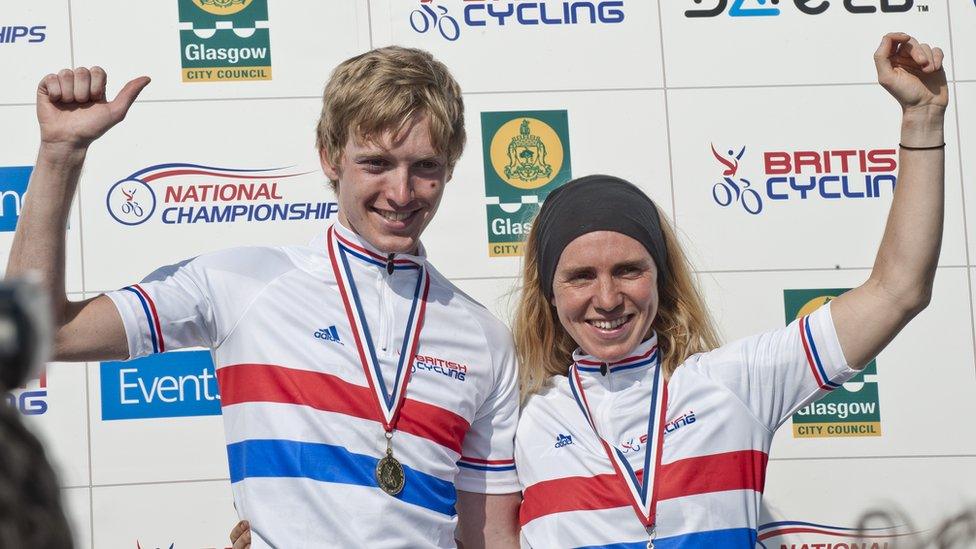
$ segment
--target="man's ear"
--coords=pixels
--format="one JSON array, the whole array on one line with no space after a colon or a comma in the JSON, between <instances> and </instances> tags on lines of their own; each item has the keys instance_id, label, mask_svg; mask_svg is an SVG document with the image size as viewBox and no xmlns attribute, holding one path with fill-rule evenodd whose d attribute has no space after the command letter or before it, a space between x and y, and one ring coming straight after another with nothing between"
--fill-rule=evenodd
<instances>
[{"instance_id":1,"label":"man's ear","mask_svg":"<svg viewBox=\"0 0 976 549\"><path fill-rule=\"evenodd\" d=\"M339 181L340 177L340 171L338 166L332 164L329 158L328 152L323 145L319 150L320 164L325 175L332 181Z\"/></svg>"}]
</instances>

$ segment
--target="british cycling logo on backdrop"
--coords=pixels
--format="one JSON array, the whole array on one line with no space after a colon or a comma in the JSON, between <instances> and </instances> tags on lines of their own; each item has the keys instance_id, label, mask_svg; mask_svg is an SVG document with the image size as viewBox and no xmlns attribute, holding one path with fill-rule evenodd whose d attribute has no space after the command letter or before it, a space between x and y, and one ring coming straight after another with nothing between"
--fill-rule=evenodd
<instances>
[{"instance_id":1,"label":"british cycling logo on backdrop","mask_svg":"<svg viewBox=\"0 0 976 549\"><path fill-rule=\"evenodd\" d=\"M751 187L752 183L748 180L743 178L736 179L740 160L744 154L747 147L743 146L737 153L732 149L727 150L727 155L723 155L717 152L713 143L711 147L714 156L725 168L722 173L724 179L714 184L712 188L712 195L715 202L719 205L725 207L735 203L740 204L746 212L755 215L761 213L763 206L762 199L758 192Z\"/></svg>"},{"instance_id":2,"label":"british cycling logo on backdrop","mask_svg":"<svg viewBox=\"0 0 976 549\"><path fill-rule=\"evenodd\" d=\"M842 6L846 11L852 14L896 13L908 12L916 7L913 0L842 0L837 0L833 2L826 0L793 0L792 3L799 12L808 15L819 15L828 11L835 3ZM731 17L764 17L777 16L781 15L780 0L731 0L713 0L705 4L712 7L699 7L685 11L685 16L689 18L700 18L715 17L726 13ZM917 12L929 12L929 5L917 5ZM704 0L693 0L696 6L702 4ZM785 0L783 4L791 3Z\"/></svg>"},{"instance_id":3,"label":"british cycling logo on backdrop","mask_svg":"<svg viewBox=\"0 0 976 549\"><path fill-rule=\"evenodd\" d=\"M763 151L762 156L761 177L745 177L744 173L757 174L756 170L742 170L742 161L748 157L749 146L717 147L713 142L710 146L712 157L718 162L721 175L711 182L711 197L718 206L740 208L750 215L758 215L774 204L787 201L872 199L892 194L896 185L897 153L895 149L869 149L785 150Z\"/></svg>"},{"instance_id":4,"label":"british cycling logo on backdrop","mask_svg":"<svg viewBox=\"0 0 976 549\"><path fill-rule=\"evenodd\" d=\"M624 0L580 1L535 1L463 0L463 7L455 11L448 7L446 0L420 0L420 6L409 13L409 22L412 29L419 34L438 35L444 39L453 42L459 39L464 28L474 27L539 26L591 24L617 24L625 20Z\"/></svg>"},{"instance_id":5,"label":"british cycling logo on backdrop","mask_svg":"<svg viewBox=\"0 0 976 549\"><path fill-rule=\"evenodd\" d=\"M289 168L243 169L223 168L184 163L170 163L150 166L135 172L112 185L106 195L106 207L111 217L120 224L131 226L140 225L153 218L158 210L160 222L167 225L183 224L314 220L328 219L338 213L338 204L334 202L305 202L288 200L285 195L296 187L287 185L284 180L310 174L314 172L296 172Z\"/></svg>"}]
</instances>

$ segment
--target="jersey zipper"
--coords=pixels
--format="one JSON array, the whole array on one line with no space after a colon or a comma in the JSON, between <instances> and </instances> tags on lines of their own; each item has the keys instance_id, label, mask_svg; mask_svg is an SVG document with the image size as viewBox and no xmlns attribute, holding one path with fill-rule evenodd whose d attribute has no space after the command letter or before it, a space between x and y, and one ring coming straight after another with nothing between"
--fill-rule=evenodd
<instances>
[{"instance_id":1,"label":"jersey zipper","mask_svg":"<svg viewBox=\"0 0 976 549\"><path fill-rule=\"evenodd\" d=\"M382 351L387 352L392 346L392 326L394 322L394 313L392 299L392 278L394 271L394 253L388 255L386 266L386 275L380 274L379 280L382 287L378 293L381 297L380 328L380 338L379 343Z\"/></svg>"}]
</instances>

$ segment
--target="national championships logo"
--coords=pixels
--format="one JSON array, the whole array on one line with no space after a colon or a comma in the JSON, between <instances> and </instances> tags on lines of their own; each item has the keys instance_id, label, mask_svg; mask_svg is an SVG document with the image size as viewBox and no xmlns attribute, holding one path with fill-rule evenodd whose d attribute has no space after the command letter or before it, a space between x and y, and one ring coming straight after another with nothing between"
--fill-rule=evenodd
<instances>
[{"instance_id":1,"label":"national championships logo","mask_svg":"<svg viewBox=\"0 0 976 549\"><path fill-rule=\"evenodd\" d=\"M855 528L820 524L809 522L784 520L761 525L758 529L757 547L765 549L893 549L899 545L896 541L918 534L898 525L878 528Z\"/></svg>"},{"instance_id":2,"label":"national championships logo","mask_svg":"<svg viewBox=\"0 0 976 549\"><path fill-rule=\"evenodd\" d=\"M168 163L150 166L132 173L111 186L106 196L106 205L109 215L120 224L128 226L140 225L157 217L165 225L182 224L317 220L328 219L338 213L338 204L334 202L307 202L286 200L286 180L315 172L297 172L287 168L247 169L224 168L185 163Z\"/></svg>"}]
</instances>

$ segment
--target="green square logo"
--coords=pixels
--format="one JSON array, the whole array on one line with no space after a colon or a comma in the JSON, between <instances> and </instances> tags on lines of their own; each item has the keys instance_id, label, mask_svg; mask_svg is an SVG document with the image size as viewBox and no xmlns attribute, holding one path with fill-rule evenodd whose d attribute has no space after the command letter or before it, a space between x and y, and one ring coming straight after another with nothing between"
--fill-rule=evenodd
<instances>
[{"instance_id":1,"label":"green square logo","mask_svg":"<svg viewBox=\"0 0 976 549\"><path fill-rule=\"evenodd\" d=\"M486 112L481 114L488 238L488 253L490 257L522 256L523 241L540 206L550 192L572 178L567 110Z\"/></svg>"},{"instance_id":2,"label":"green square logo","mask_svg":"<svg viewBox=\"0 0 976 549\"><path fill-rule=\"evenodd\" d=\"M882 436L879 399L877 367L876 361L872 360L859 374L819 400L806 406L795 412L792 418L794 438L850 437ZM786 289L784 293L786 320L787 324L800 317L811 313L822 305L842 294L849 289L814 289L794 290Z\"/></svg>"},{"instance_id":3,"label":"green square logo","mask_svg":"<svg viewBox=\"0 0 976 549\"><path fill-rule=\"evenodd\" d=\"M272 76L267 0L178 0L180 27L182 78L183 82L270 80Z\"/></svg>"}]
</instances>

